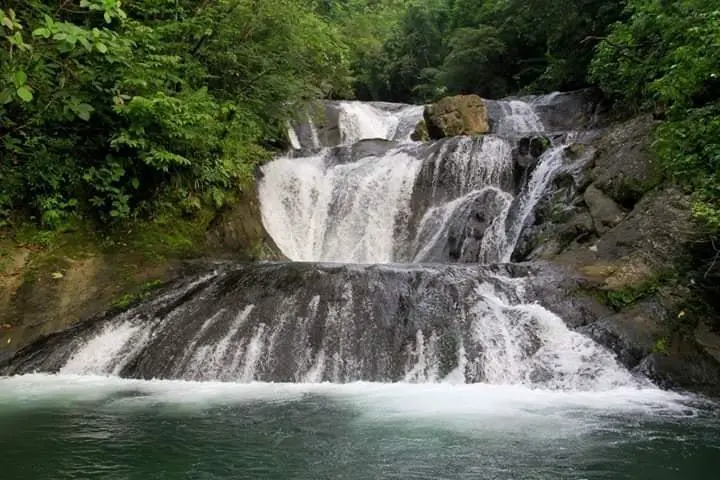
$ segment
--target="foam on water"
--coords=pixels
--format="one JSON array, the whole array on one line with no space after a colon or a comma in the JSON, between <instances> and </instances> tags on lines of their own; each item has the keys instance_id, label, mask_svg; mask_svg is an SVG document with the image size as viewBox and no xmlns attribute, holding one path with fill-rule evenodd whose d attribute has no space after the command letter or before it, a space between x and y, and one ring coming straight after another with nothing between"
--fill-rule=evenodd
<instances>
[{"instance_id":1,"label":"foam on water","mask_svg":"<svg viewBox=\"0 0 720 480\"><path fill-rule=\"evenodd\" d=\"M583 422L593 421L592 415L638 414L642 415L691 416L701 404L698 399L656 389L620 388L602 392L572 392L537 390L521 386L428 384L395 383L389 384L363 382L344 384L322 383L253 383L249 384L155 380L149 381L80 375L57 375L31 374L0 379L0 406L27 409L51 405L80 405L85 402L105 402L114 408L133 407L151 407L158 404L203 408L211 406L261 401L286 402L298 400L310 395L317 395L336 400L358 409L366 417L381 420L400 418L459 420L482 423L476 427L502 428L509 418L514 418L520 428L526 428L528 423L536 423L544 417L552 417L559 421ZM587 416L576 416L578 410L585 412Z\"/></svg>"}]
</instances>

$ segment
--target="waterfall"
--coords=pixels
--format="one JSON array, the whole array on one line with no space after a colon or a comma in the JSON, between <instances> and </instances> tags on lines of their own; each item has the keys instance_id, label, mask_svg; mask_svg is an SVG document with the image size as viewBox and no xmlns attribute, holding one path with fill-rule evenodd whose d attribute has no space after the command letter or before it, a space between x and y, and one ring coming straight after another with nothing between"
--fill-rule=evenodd
<instances>
[{"instance_id":1,"label":"waterfall","mask_svg":"<svg viewBox=\"0 0 720 480\"><path fill-rule=\"evenodd\" d=\"M559 390L606 390L622 386L648 385L622 367L608 350L567 327L560 316L539 305L543 286L558 280L553 269L508 264L523 229L564 163L564 144L553 145L528 168L515 158L520 137L543 132L543 121L530 104L516 100L497 103L493 134L445 139L432 143L411 142L409 135L422 113L422 106L338 101L327 106L339 124L291 126L289 135L294 151L263 166L258 187L263 223L289 261L245 265L219 264L209 273L179 281L161 295L118 315L48 339L19 355L5 373L38 371L194 380L301 382L427 382L512 384Z\"/></svg>"},{"instance_id":2,"label":"waterfall","mask_svg":"<svg viewBox=\"0 0 720 480\"><path fill-rule=\"evenodd\" d=\"M507 102L499 102L503 114L498 120L496 129L497 133L505 135L536 133L544 131L543 125L539 116L529 103L517 100L512 100Z\"/></svg>"},{"instance_id":3,"label":"waterfall","mask_svg":"<svg viewBox=\"0 0 720 480\"><path fill-rule=\"evenodd\" d=\"M326 261L368 263L385 263L393 260L393 235L396 219L408 210L415 176L420 165L411 155L396 149L381 156L370 156L348 164L330 165L332 152L326 151L314 156L296 159L283 158L269 164L263 170L265 180L259 185L264 223L268 231L286 256L297 261Z\"/></svg>"}]
</instances>

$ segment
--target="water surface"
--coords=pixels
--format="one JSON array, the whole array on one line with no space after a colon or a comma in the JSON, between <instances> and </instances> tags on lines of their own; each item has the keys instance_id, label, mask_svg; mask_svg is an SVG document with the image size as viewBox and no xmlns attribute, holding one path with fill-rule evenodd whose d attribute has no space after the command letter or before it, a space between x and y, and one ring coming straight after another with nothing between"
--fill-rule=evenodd
<instances>
[{"instance_id":1,"label":"water surface","mask_svg":"<svg viewBox=\"0 0 720 480\"><path fill-rule=\"evenodd\" d=\"M104 377L29 375L0 379L0 447L3 479L144 479L383 479L715 479L720 465L720 419L710 403L654 389L620 389L604 392L551 392L512 386L425 384L246 384L124 380Z\"/></svg>"}]
</instances>

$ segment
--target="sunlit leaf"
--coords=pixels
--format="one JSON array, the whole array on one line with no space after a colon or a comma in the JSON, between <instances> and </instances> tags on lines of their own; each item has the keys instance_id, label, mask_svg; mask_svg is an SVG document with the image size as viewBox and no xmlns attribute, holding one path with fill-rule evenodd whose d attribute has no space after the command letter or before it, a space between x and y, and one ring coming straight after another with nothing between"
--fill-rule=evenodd
<instances>
[{"instance_id":1,"label":"sunlit leaf","mask_svg":"<svg viewBox=\"0 0 720 480\"><path fill-rule=\"evenodd\" d=\"M26 86L21 86L23 87L18 88L16 92L19 97L25 102L29 102L33 100L33 95L30 89Z\"/></svg>"}]
</instances>

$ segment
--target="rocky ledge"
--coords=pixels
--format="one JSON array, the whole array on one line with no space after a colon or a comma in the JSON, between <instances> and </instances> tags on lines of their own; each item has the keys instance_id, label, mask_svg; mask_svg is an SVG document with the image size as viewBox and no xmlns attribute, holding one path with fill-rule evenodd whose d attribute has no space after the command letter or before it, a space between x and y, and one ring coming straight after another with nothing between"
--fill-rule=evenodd
<instances>
[{"instance_id":1,"label":"rocky ledge","mask_svg":"<svg viewBox=\"0 0 720 480\"><path fill-rule=\"evenodd\" d=\"M663 178L658 168L651 148L652 134L655 123L651 116L641 116L613 124L588 137L588 141L569 146L566 164L554 181L553 187L526 225L521 240L512 259L516 261L546 261L565 266L582 280L576 284L574 295L602 306L567 313L563 318L573 318L574 327L610 348L627 367L647 375L662 387L689 390L720 396L720 318L700 299L695 286L699 272L694 268L690 248L703 238L692 218L692 203L690 197Z\"/></svg>"}]
</instances>

